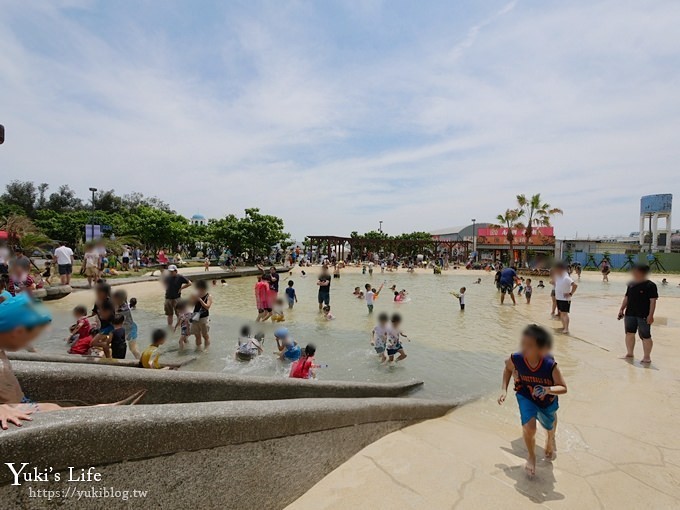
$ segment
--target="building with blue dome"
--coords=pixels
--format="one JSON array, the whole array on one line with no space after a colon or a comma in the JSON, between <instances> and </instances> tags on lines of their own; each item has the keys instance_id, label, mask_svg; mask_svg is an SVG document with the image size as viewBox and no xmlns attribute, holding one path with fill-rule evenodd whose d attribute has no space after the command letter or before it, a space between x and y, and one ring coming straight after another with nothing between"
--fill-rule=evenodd
<instances>
[{"instance_id":1,"label":"building with blue dome","mask_svg":"<svg viewBox=\"0 0 680 510\"><path fill-rule=\"evenodd\" d=\"M207 225L207 221L206 217L200 214L194 214L190 219L190 221L191 225L202 226L203 226Z\"/></svg>"}]
</instances>

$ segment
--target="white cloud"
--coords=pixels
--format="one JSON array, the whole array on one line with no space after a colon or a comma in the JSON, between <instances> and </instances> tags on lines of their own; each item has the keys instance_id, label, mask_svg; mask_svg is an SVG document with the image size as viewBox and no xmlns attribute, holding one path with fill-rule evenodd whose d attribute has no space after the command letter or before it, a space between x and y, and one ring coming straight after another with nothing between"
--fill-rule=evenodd
<instances>
[{"instance_id":1,"label":"white cloud","mask_svg":"<svg viewBox=\"0 0 680 510\"><path fill-rule=\"evenodd\" d=\"M164 18L105 18L97 4L68 2L60 6L7 1L0 10L0 119L7 129L7 140L0 150L1 184L12 179L31 179L56 185L67 182L83 193L89 185L157 195L187 215L198 210L213 217L252 206L283 216L294 235L325 232L339 235L372 228L382 219L388 231L421 230L491 218L510 205L515 194L539 192L566 212L556 223L558 235L620 233L637 229L638 196L646 193L679 191L677 178L679 111L680 4L669 0L640 4L608 1L556 3L498 2L484 11L471 2L467 16L453 15L448 25L441 20L451 4L429 4L421 19L400 18L393 5L376 1L360 10L352 2L342 6L345 17L323 4L267 4L224 11L220 30L200 32L205 20L192 16L194 38L176 36L178 28Z\"/></svg>"}]
</instances>

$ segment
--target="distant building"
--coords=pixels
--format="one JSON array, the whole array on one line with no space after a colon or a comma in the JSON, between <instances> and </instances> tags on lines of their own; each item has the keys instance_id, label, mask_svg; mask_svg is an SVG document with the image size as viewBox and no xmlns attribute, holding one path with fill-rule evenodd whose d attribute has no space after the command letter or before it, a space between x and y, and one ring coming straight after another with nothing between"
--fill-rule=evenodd
<instances>
[{"instance_id":1,"label":"distant building","mask_svg":"<svg viewBox=\"0 0 680 510\"><path fill-rule=\"evenodd\" d=\"M474 226L474 235L473 232L473 226L472 224L465 226L458 226L432 231L429 233L436 239L444 241L473 241L473 236L478 234L479 229L487 228L492 224L486 223L476 223Z\"/></svg>"},{"instance_id":2,"label":"distant building","mask_svg":"<svg viewBox=\"0 0 680 510\"><path fill-rule=\"evenodd\" d=\"M203 226L207 225L207 221L206 217L200 214L194 214L189 220L191 225L199 226Z\"/></svg>"},{"instance_id":3,"label":"distant building","mask_svg":"<svg viewBox=\"0 0 680 510\"><path fill-rule=\"evenodd\" d=\"M442 229L430 232L435 239L444 240L466 241L473 242L476 246L477 260L502 261L508 264L511 260L517 262L521 259L521 253L525 248L525 229L513 229L513 253L510 255L510 247L508 239L508 228L500 227L490 223L477 223L465 226ZM555 239L552 227L535 227L527 249L533 253L533 258L552 257L555 252Z\"/></svg>"},{"instance_id":4,"label":"distant building","mask_svg":"<svg viewBox=\"0 0 680 510\"><path fill-rule=\"evenodd\" d=\"M640 204L640 225L639 244L644 247L643 249L651 253L658 252L672 252L672 219L672 194L656 194L641 197Z\"/></svg>"},{"instance_id":5,"label":"distant building","mask_svg":"<svg viewBox=\"0 0 680 510\"><path fill-rule=\"evenodd\" d=\"M562 258L568 252L573 253L600 254L621 254L640 253L639 237L635 236L627 237L588 238L559 240L557 243L557 257Z\"/></svg>"}]
</instances>

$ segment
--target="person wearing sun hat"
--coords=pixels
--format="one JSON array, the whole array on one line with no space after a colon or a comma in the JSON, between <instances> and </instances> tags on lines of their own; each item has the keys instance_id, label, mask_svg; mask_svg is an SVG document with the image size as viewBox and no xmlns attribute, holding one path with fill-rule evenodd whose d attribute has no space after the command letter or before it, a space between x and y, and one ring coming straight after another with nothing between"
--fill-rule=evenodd
<instances>
[{"instance_id":1,"label":"person wearing sun hat","mask_svg":"<svg viewBox=\"0 0 680 510\"><path fill-rule=\"evenodd\" d=\"M19 426L22 420L30 420L29 412L11 407L12 404L21 404L24 400L24 395L17 379L13 372L5 351L17 351L28 347L31 341L35 339L51 321L51 315L42 305L33 301L29 295L24 293L15 297L9 298L0 303L0 427L6 430L8 422Z\"/></svg>"},{"instance_id":2,"label":"person wearing sun hat","mask_svg":"<svg viewBox=\"0 0 680 510\"><path fill-rule=\"evenodd\" d=\"M274 334L279 352L279 359L286 361L296 361L300 359L301 354L301 350L298 344L291 339L287 328L278 328Z\"/></svg>"},{"instance_id":3,"label":"person wearing sun hat","mask_svg":"<svg viewBox=\"0 0 680 510\"><path fill-rule=\"evenodd\" d=\"M0 303L0 430L7 430L10 424L20 427L23 421L31 421L31 415L37 412L45 412L68 409L82 409L81 406L72 407L64 406L51 402L35 402L25 396L17 379L13 372L4 350L15 351L27 348L32 340L36 338L51 321L51 315L41 304L34 301L25 293ZM107 406L135 404L144 396L145 390L137 392L122 400L113 403L97 404L97 406Z\"/></svg>"}]
</instances>

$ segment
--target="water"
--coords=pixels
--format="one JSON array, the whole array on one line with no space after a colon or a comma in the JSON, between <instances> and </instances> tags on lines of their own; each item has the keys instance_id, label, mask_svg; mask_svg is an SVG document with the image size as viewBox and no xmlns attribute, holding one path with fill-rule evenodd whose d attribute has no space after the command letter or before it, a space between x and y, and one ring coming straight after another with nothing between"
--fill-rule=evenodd
<instances>
[{"instance_id":1,"label":"water","mask_svg":"<svg viewBox=\"0 0 680 510\"><path fill-rule=\"evenodd\" d=\"M417 396L465 400L484 395L499 387L503 360L516 348L520 331L528 322L539 322L556 327L549 319L550 288L537 289L538 277L534 281L534 294L531 306L521 296L516 307L500 305L492 274L466 270L451 271L436 276L428 272L410 274L402 271L381 275L379 271L370 277L351 270L344 271L340 279L332 279L331 305L335 320L326 322L318 312L316 277L319 268L307 268L308 278L302 278L296 268L293 278L299 301L292 311L286 310L286 323L255 325L254 277L228 279L228 286L211 286L209 290L215 300L211 313L211 350L182 370L223 372L232 374L287 377L289 368L272 355L276 348L272 333L277 327L286 326L300 346L313 341L317 347L317 363L330 365L318 371L318 379L374 382L425 381L425 386ZM580 284L573 308L574 321L591 320L595 326L605 316L608 324L625 290L623 280L604 284L594 275L587 275ZM412 341L403 343L409 358L393 367L380 365L368 339L378 312L402 314L404 331ZM41 339L36 346L40 351L63 354L66 349L63 340L71 320L68 310L78 303L91 305L92 294L83 292L49 304L54 313L54 325L50 338ZM139 288L139 303L134 315L139 325L140 346L146 346L152 329L166 324L162 309L162 289L156 284L137 284L154 286L153 292ZM246 323L254 324L254 331L266 332L265 355L249 363L236 362L233 358L239 328ZM354 287L370 282L376 289L383 280L387 280L386 288L376 302L374 314L369 317L365 303L352 295ZM167 362L180 361L195 353L191 349L184 354L176 352L176 335L164 346L170 351L161 358ZM396 305L388 288L393 283L409 292L410 302ZM448 293L467 287L465 313L460 312L457 299ZM676 286L659 287L661 295L680 296L680 290ZM621 339L617 328L611 339L593 338L594 343L617 342ZM282 275L280 296L288 279L287 275ZM135 285L128 289L130 297L135 296ZM478 277L482 277L482 285L472 284ZM569 351L558 352L564 358Z\"/></svg>"}]
</instances>

